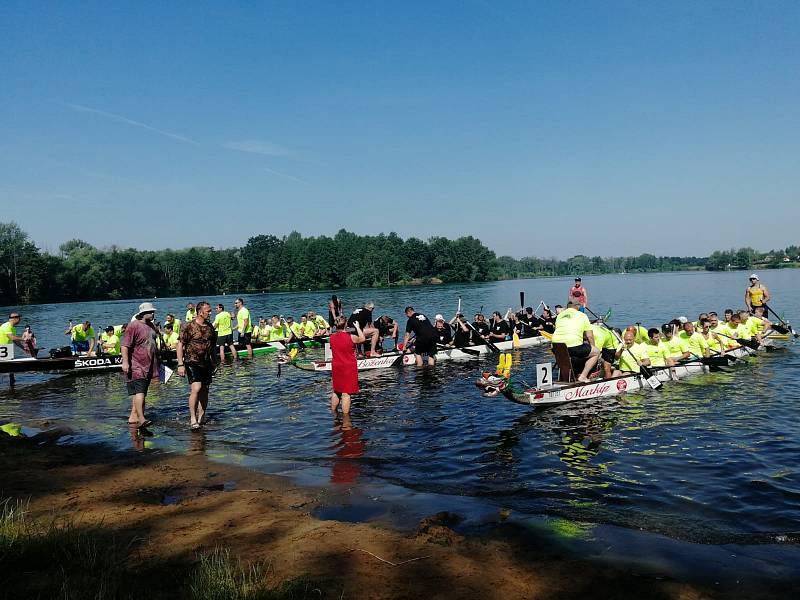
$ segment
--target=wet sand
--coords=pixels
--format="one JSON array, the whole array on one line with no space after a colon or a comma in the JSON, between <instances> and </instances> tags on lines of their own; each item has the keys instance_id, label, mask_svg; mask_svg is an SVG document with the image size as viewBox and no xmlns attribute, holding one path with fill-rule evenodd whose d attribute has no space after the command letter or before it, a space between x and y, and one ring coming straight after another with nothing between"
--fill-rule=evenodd
<instances>
[{"instance_id":1,"label":"wet sand","mask_svg":"<svg viewBox=\"0 0 800 600\"><path fill-rule=\"evenodd\" d=\"M11 437L0 431L0 492L6 497L29 499L33 515L68 515L85 524L101 523L122 539L136 540L138 560L148 564L191 565L201 552L224 546L244 561L267 561L277 582L304 575L321 583L321 598L671 598L682 599L736 597L749 598L785 595L789 588L738 589L734 586L712 589L681 581L670 581L630 571L614 569L544 551L514 527L500 525L480 535L464 536L451 528L455 521L441 515L424 520L415 531L398 531L372 524L358 524L318 520L310 513L336 498L329 488L299 488L286 478L265 475L248 469L211 462L200 451L183 455L142 452L117 452L102 446L56 446L52 435L35 440ZM163 569L165 591L170 589L169 569Z\"/></svg>"}]
</instances>

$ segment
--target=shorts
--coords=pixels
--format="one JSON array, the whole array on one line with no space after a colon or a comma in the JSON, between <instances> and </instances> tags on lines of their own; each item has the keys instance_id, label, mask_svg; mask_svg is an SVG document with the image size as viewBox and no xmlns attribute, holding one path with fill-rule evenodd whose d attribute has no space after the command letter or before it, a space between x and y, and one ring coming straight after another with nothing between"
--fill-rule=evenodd
<instances>
[{"instance_id":1,"label":"shorts","mask_svg":"<svg viewBox=\"0 0 800 600\"><path fill-rule=\"evenodd\" d=\"M203 385L207 386L211 384L213 371L211 367L197 364L195 363L187 363L184 365L187 379L190 385L195 382L199 382Z\"/></svg>"},{"instance_id":2,"label":"shorts","mask_svg":"<svg viewBox=\"0 0 800 600\"><path fill-rule=\"evenodd\" d=\"M216 347L233 345L233 337L232 333L222 336L218 336L216 345L218 346Z\"/></svg>"},{"instance_id":3,"label":"shorts","mask_svg":"<svg viewBox=\"0 0 800 600\"><path fill-rule=\"evenodd\" d=\"M430 356L434 356L437 351L437 339L424 339L416 338L414 349L414 353L418 355L426 354Z\"/></svg>"},{"instance_id":4,"label":"shorts","mask_svg":"<svg viewBox=\"0 0 800 600\"><path fill-rule=\"evenodd\" d=\"M146 395L148 390L151 379L149 378L142 379L135 379L126 381L126 386L128 395L131 396L139 394L143 394Z\"/></svg>"},{"instance_id":5,"label":"shorts","mask_svg":"<svg viewBox=\"0 0 800 600\"><path fill-rule=\"evenodd\" d=\"M609 363L613 363L616 358L616 351L611 348L603 348L601 351L601 356L603 360Z\"/></svg>"},{"instance_id":6,"label":"shorts","mask_svg":"<svg viewBox=\"0 0 800 600\"><path fill-rule=\"evenodd\" d=\"M90 344L88 340L84 341L72 341L71 346L73 353L84 352L88 352L89 350Z\"/></svg>"},{"instance_id":7,"label":"shorts","mask_svg":"<svg viewBox=\"0 0 800 600\"><path fill-rule=\"evenodd\" d=\"M239 332L237 340L238 343L244 345L250 345L252 338L252 332L245 333Z\"/></svg>"},{"instance_id":8,"label":"shorts","mask_svg":"<svg viewBox=\"0 0 800 600\"><path fill-rule=\"evenodd\" d=\"M588 357L591 352L591 345L587 343L584 343L578 346L568 347L568 352L571 358L583 359Z\"/></svg>"}]
</instances>

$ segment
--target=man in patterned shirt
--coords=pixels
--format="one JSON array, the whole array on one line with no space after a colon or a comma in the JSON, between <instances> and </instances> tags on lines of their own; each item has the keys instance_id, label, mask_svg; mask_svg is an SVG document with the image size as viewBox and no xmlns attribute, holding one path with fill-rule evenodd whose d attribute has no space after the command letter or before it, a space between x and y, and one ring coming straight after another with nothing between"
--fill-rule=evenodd
<instances>
[{"instance_id":1,"label":"man in patterned shirt","mask_svg":"<svg viewBox=\"0 0 800 600\"><path fill-rule=\"evenodd\" d=\"M217 339L217 332L208 320L211 313L211 307L208 302L202 301L196 305L196 317L182 327L176 351L178 372L178 376L186 376L190 385L189 407L190 413L190 426L192 430L198 430L204 425L208 401L209 387L211 383L214 366L213 361Z\"/></svg>"}]
</instances>

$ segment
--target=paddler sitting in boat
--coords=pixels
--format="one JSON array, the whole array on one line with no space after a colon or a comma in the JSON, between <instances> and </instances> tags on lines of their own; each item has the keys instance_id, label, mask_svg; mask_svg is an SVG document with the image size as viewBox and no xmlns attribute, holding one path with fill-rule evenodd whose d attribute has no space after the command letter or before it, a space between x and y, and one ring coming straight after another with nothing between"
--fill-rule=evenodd
<instances>
[{"instance_id":1,"label":"paddler sitting in boat","mask_svg":"<svg viewBox=\"0 0 800 600\"><path fill-rule=\"evenodd\" d=\"M581 382L589 382L588 375L594 367L599 359L600 352L595 346L595 341L589 320L584 313L578 311L580 304L574 300L570 300L567 307L556 318L552 342L565 344L574 366L576 360L586 360L584 367L577 379Z\"/></svg>"},{"instance_id":2,"label":"paddler sitting in boat","mask_svg":"<svg viewBox=\"0 0 800 600\"><path fill-rule=\"evenodd\" d=\"M661 339L661 333L658 328L650 328L648 331L648 339L644 344L651 367L659 367L672 366L676 363L670 355L670 351Z\"/></svg>"},{"instance_id":3,"label":"paddler sitting in boat","mask_svg":"<svg viewBox=\"0 0 800 600\"><path fill-rule=\"evenodd\" d=\"M676 334L679 328L679 323L675 321L662 325L662 342L667 348L669 352L669 356L676 362L686 359L689 355L688 347L683 342Z\"/></svg>"},{"instance_id":4,"label":"paddler sitting in boat","mask_svg":"<svg viewBox=\"0 0 800 600\"><path fill-rule=\"evenodd\" d=\"M392 318L387 315L383 315L375 322L375 326L378 330L379 334L378 350L382 350L383 346L384 340L388 338L393 340L394 346L393 350L397 350L399 330L398 324Z\"/></svg>"},{"instance_id":5,"label":"paddler sitting in boat","mask_svg":"<svg viewBox=\"0 0 800 600\"><path fill-rule=\"evenodd\" d=\"M692 322L686 321L682 326L682 331L678 332L678 337L682 340L690 354L696 357L709 357L709 347L707 341L700 333L696 331Z\"/></svg>"},{"instance_id":6,"label":"paddler sitting in boat","mask_svg":"<svg viewBox=\"0 0 800 600\"><path fill-rule=\"evenodd\" d=\"M190 302L187 305L187 310L185 316L185 322L188 323L195 319L196 315L196 310L194 304Z\"/></svg>"},{"instance_id":7,"label":"paddler sitting in boat","mask_svg":"<svg viewBox=\"0 0 800 600\"><path fill-rule=\"evenodd\" d=\"M504 341L510 339L512 332L508 322L503 317L499 311L494 311L492 314L492 321L490 325L489 340L495 343Z\"/></svg>"},{"instance_id":8,"label":"paddler sitting in boat","mask_svg":"<svg viewBox=\"0 0 800 600\"><path fill-rule=\"evenodd\" d=\"M312 339L318 335L317 328L313 322L309 320L306 314L302 314L300 318L300 327L302 334L303 339Z\"/></svg>"},{"instance_id":9,"label":"paddler sitting in boat","mask_svg":"<svg viewBox=\"0 0 800 600\"><path fill-rule=\"evenodd\" d=\"M177 344L179 339L179 335L174 331L174 327L173 323L168 323L164 327L164 334L160 337L163 341L163 349L174 350L177 348Z\"/></svg>"},{"instance_id":10,"label":"paddler sitting in boat","mask_svg":"<svg viewBox=\"0 0 800 600\"><path fill-rule=\"evenodd\" d=\"M619 362L619 369L614 372L614 376L616 377L632 373L640 373L640 365L650 366L650 362L647 350L644 344L635 342L635 332L629 328L623 332L623 343L619 345L615 353L616 357Z\"/></svg>"},{"instance_id":11,"label":"paddler sitting in boat","mask_svg":"<svg viewBox=\"0 0 800 600\"><path fill-rule=\"evenodd\" d=\"M172 313L168 313L165 317L165 326L172 323L173 331L176 335L180 335L180 330L181 324L180 320L176 319Z\"/></svg>"},{"instance_id":12,"label":"paddler sitting in boat","mask_svg":"<svg viewBox=\"0 0 800 600\"><path fill-rule=\"evenodd\" d=\"M472 324L474 334L472 344L484 344L488 338L490 331L490 327L482 313L476 313L474 322Z\"/></svg>"},{"instance_id":13,"label":"paddler sitting in boat","mask_svg":"<svg viewBox=\"0 0 800 600\"><path fill-rule=\"evenodd\" d=\"M71 321L64 333L71 336L71 346L73 354L77 355L81 352L86 352L91 355L95 345L95 330L91 327L91 323L88 320L83 323L78 324L73 326Z\"/></svg>"},{"instance_id":14,"label":"paddler sitting in boat","mask_svg":"<svg viewBox=\"0 0 800 600\"><path fill-rule=\"evenodd\" d=\"M766 330L772 329L772 322L766 318L765 310L765 306L758 306L754 308L754 313L753 317L755 320L754 327L759 334Z\"/></svg>"},{"instance_id":15,"label":"paddler sitting in boat","mask_svg":"<svg viewBox=\"0 0 800 600\"><path fill-rule=\"evenodd\" d=\"M262 342L262 336L266 337L267 333L266 329L266 323L263 318L259 318L258 323L253 328L251 340L254 342Z\"/></svg>"},{"instance_id":16,"label":"paddler sitting in boat","mask_svg":"<svg viewBox=\"0 0 800 600\"><path fill-rule=\"evenodd\" d=\"M318 315L312 310L308 312L308 320L315 324L317 328L317 336L326 335L330 333L330 324L320 315Z\"/></svg>"},{"instance_id":17,"label":"paddler sitting in boat","mask_svg":"<svg viewBox=\"0 0 800 600\"><path fill-rule=\"evenodd\" d=\"M764 326L764 325L755 319L748 311L743 310L739 312L740 325L737 330L741 333L738 337L749 340L755 338L758 343L762 344L762 337L760 333Z\"/></svg>"},{"instance_id":18,"label":"paddler sitting in boat","mask_svg":"<svg viewBox=\"0 0 800 600\"><path fill-rule=\"evenodd\" d=\"M436 314L434 325L437 335L437 345L452 347L454 345L452 331L449 325L441 314Z\"/></svg>"},{"instance_id":19,"label":"paddler sitting in boat","mask_svg":"<svg viewBox=\"0 0 800 600\"><path fill-rule=\"evenodd\" d=\"M753 338L754 337L759 343L762 343L762 332L772 324L769 321L756 315L754 316L747 311L740 311L739 313L742 328L748 330ZM756 308L763 310L762 306Z\"/></svg>"},{"instance_id":20,"label":"paddler sitting in boat","mask_svg":"<svg viewBox=\"0 0 800 600\"><path fill-rule=\"evenodd\" d=\"M273 315L271 319L271 323L269 333L269 341L272 342L277 342L275 341L284 342L287 338L287 334L285 333L283 323L278 315Z\"/></svg>"},{"instance_id":21,"label":"paddler sitting in boat","mask_svg":"<svg viewBox=\"0 0 800 600\"><path fill-rule=\"evenodd\" d=\"M462 348L471 345L473 332L468 326L465 316L459 312L450 323L451 326L454 330L453 342L455 347Z\"/></svg>"},{"instance_id":22,"label":"paddler sitting in boat","mask_svg":"<svg viewBox=\"0 0 800 600\"><path fill-rule=\"evenodd\" d=\"M519 333L521 337L532 337L540 335L540 332L544 323L534 313L533 307L528 306L524 311L520 311L517 316L517 322L520 324Z\"/></svg>"},{"instance_id":23,"label":"paddler sitting in boat","mask_svg":"<svg viewBox=\"0 0 800 600\"><path fill-rule=\"evenodd\" d=\"M113 356L121 355L120 339L116 334L113 326L107 326L100 334L99 348L101 353L104 355Z\"/></svg>"},{"instance_id":24,"label":"paddler sitting in boat","mask_svg":"<svg viewBox=\"0 0 800 600\"><path fill-rule=\"evenodd\" d=\"M710 319L705 319L700 321L700 327L698 331L703 337L708 345L710 355L711 354L718 354L722 352L722 343L719 337L713 332Z\"/></svg>"},{"instance_id":25,"label":"paddler sitting in boat","mask_svg":"<svg viewBox=\"0 0 800 600\"><path fill-rule=\"evenodd\" d=\"M555 331L555 317L549 307L544 307L540 319L542 323L541 329L551 334Z\"/></svg>"}]
</instances>

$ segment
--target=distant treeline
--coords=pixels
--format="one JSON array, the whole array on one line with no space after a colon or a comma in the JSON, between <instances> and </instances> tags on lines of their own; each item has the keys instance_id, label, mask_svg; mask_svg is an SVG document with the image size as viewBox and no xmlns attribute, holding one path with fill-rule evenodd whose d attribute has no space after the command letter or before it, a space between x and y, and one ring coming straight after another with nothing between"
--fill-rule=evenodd
<instances>
[{"instance_id":1,"label":"distant treeline","mask_svg":"<svg viewBox=\"0 0 800 600\"><path fill-rule=\"evenodd\" d=\"M770 256L769 266L782 266L784 255L794 260L800 252L796 246L762 255L749 248L714 253L710 258L686 257L657 257L646 253L637 257L611 258L577 256L564 260L555 259L498 257L475 237L463 237L453 240L437 236L425 241L412 237L404 240L394 233L364 237L341 229L335 236L304 237L296 232L281 238L270 235L252 236L242 248L219 249L200 247L178 250L146 251L114 247L99 249L77 238L61 245L58 254L42 252L16 223L0 223L0 304L58 302L80 300L207 295L304 289L334 289L350 287L381 287L417 283L479 282L524 277L701 269L749 268Z\"/></svg>"}]
</instances>

